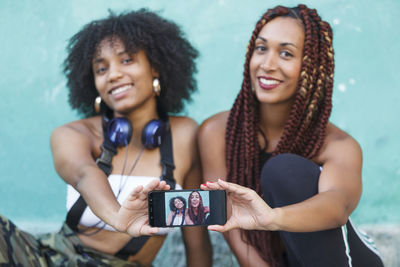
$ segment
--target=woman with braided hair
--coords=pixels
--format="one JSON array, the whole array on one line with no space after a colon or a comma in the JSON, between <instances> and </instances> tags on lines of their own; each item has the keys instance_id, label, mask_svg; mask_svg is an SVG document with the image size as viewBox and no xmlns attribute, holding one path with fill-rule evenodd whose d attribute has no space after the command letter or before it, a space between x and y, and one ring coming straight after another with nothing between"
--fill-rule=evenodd
<instances>
[{"instance_id":1,"label":"woman with braided hair","mask_svg":"<svg viewBox=\"0 0 400 267\"><path fill-rule=\"evenodd\" d=\"M359 201L362 189L361 177L362 153L359 144L348 134L329 122L333 81L334 63L332 43L332 32L329 24L321 19L315 10L299 4L295 9L278 6L267 11L257 23L250 40L246 57L242 87L231 110L217 114L203 122L198 137L204 176L206 180L215 179L202 185L202 189L225 189L228 194L228 210L230 214L225 226L209 226L209 230L222 232L241 266L383 266L375 247L354 228L349 218Z\"/></svg>"}]
</instances>

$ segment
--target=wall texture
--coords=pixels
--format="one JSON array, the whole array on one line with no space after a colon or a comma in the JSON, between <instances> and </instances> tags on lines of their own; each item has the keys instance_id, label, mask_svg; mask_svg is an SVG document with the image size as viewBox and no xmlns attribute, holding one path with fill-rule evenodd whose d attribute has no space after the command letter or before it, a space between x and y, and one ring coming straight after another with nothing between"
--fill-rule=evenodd
<instances>
[{"instance_id":1,"label":"wall texture","mask_svg":"<svg viewBox=\"0 0 400 267\"><path fill-rule=\"evenodd\" d=\"M49 0L27 1L1 0L0 5L0 99L1 128L0 133L0 213L10 218L23 227L31 228L37 226L44 230L54 230L65 217L65 184L54 171L49 145L49 135L54 127L79 118L67 105L67 91L61 70L67 40L87 22L108 15L108 9L118 11L147 7L180 24L188 37L202 54L198 61L198 91L184 113L200 122L210 115L230 108L240 87L246 46L255 22L265 10L278 4L293 6L298 1L257 1L223 0L203 1L121 0L53 1ZM400 62L400 57L398 28L400 24L400 2L396 0L371 1L367 0L310 0L303 2L319 11L320 15L332 25L334 32L334 42L336 67L333 102L334 106L331 120L356 138L362 146L364 154L364 166L363 173L364 189L361 201L352 217L357 224L400 224L400 140L400 124L397 117L400 112Z\"/></svg>"}]
</instances>

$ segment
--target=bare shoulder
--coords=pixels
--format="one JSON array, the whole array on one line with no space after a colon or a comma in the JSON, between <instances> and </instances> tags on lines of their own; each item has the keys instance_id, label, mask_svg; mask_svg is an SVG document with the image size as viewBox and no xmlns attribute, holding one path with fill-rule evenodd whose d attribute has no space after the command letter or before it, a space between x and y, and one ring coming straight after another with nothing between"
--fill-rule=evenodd
<instances>
[{"instance_id":1,"label":"bare shoulder","mask_svg":"<svg viewBox=\"0 0 400 267\"><path fill-rule=\"evenodd\" d=\"M226 127L229 115L229 111L224 111L219 113L218 113L206 119L201 125L199 131L199 139L202 140L207 139L205 140L214 139L225 139L225 137Z\"/></svg>"},{"instance_id":2,"label":"bare shoulder","mask_svg":"<svg viewBox=\"0 0 400 267\"><path fill-rule=\"evenodd\" d=\"M216 181L217 178L226 179L225 146L225 136L227 123L229 115L229 111L225 111L214 115L207 119L201 124L198 135L198 145L202 164L203 172L203 181Z\"/></svg>"},{"instance_id":3,"label":"bare shoulder","mask_svg":"<svg viewBox=\"0 0 400 267\"><path fill-rule=\"evenodd\" d=\"M192 150L195 146L195 142L198 126L198 124L192 119L188 117L182 116L172 116L168 119L170 120L170 124L172 135L173 140L174 152L181 153L186 154L188 149Z\"/></svg>"},{"instance_id":4,"label":"bare shoulder","mask_svg":"<svg viewBox=\"0 0 400 267\"><path fill-rule=\"evenodd\" d=\"M362 190L362 154L361 147L355 139L347 133L338 127L330 123L328 125L324 144L318 156L317 155L319 165L322 165L322 170L319 181L319 192L334 191L339 193L336 204L345 208L346 211L345 216L338 217L338 224L342 224L346 222L350 214L358 204Z\"/></svg>"},{"instance_id":5,"label":"bare shoulder","mask_svg":"<svg viewBox=\"0 0 400 267\"><path fill-rule=\"evenodd\" d=\"M171 130L177 135L192 133L194 133L197 131L198 125L195 120L189 117L183 116L172 116L168 119L170 120Z\"/></svg>"},{"instance_id":6,"label":"bare shoulder","mask_svg":"<svg viewBox=\"0 0 400 267\"><path fill-rule=\"evenodd\" d=\"M53 130L54 135L55 134L59 134L60 132L67 131L71 131L83 134L101 134L101 132L99 132L99 127L101 124L101 117L97 116L95 117L94 117L83 119L78 120L66 123L66 124L59 126Z\"/></svg>"},{"instance_id":7,"label":"bare shoulder","mask_svg":"<svg viewBox=\"0 0 400 267\"><path fill-rule=\"evenodd\" d=\"M76 142L83 144L84 143L91 145L96 144L102 140L101 117L95 117L73 121L63 125L59 126L52 131L50 139L51 145L53 147L61 143L68 143L72 144ZM68 142L64 141L68 140Z\"/></svg>"},{"instance_id":8,"label":"bare shoulder","mask_svg":"<svg viewBox=\"0 0 400 267\"><path fill-rule=\"evenodd\" d=\"M328 123L327 130L324 144L317 158L320 163L323 163L329 160L336 159L348 160L351 159L357 161L362 161L362 152L361 148L359 144L353 137L343 130L331 123Z\"/></svg>"},{"instance_id":9,"label":"bare shoulder","mask_svg":"<svg viewBox=\"0 0 400 267\"><path fill-rule=\"evenodd\" d=\"M197 164L198 160L198 155L196 143L196 137L198 125L194 120L188 117L180 116L172 116L169 118L171 130L173 143L173 151L175 166L174 175L177 182L178 183L185 187L194 183L197 188L199 181L199 179L196 180L196 175L191 174L193 170Z\"/></svg>"},{"instance_id":10,"label":"bare shoulder","mask_svg":"<svg viewBox=\"0 0 400 267\"><path fill-rule=\"evenodd\" d=\"M172 116L168 119L170 120L170 125L174 143L174 148L177 144L180 148L185 147L190 147L194 145L198 128L198 126L197 122L192 119L192 118L184 116Z\"/></svg>"},{"instance_id":11,"label":"bare shoulder","mask_svg":"<svg viewBox=\"0 0 400 267\"><path fill-rule=\"evenodd\" d=\"M86 167L93 167L97 168L94 159L100 155L100 145L103 139L101 125L101 118L99 117L90 118L74 121L58 127L51 132L50 143L54 164L57 172L66 182L74 186L76 186L88 168Z\"/></svg>"}]
</instances>

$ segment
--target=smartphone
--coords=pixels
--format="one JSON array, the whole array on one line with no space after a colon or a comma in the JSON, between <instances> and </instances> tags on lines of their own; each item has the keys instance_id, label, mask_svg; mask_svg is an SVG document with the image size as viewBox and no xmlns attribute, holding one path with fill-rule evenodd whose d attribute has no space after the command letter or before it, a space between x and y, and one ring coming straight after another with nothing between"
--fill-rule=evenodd
<instances>
[{"instance_id":1,"label":"smartphone","mask_svg":"<svg viewBox=\"0 0 400 267\"><path fill-rule=\"evenodd\" d=\"M191 190L181 190L159 191L152 191L148 193L149 223L151 227L173 227L196 226L204 226L217 224L219 225L223 225L227 222L226 207L226 194L225 190L208 190L195 189Z\"/></svg>"}]
</instances>

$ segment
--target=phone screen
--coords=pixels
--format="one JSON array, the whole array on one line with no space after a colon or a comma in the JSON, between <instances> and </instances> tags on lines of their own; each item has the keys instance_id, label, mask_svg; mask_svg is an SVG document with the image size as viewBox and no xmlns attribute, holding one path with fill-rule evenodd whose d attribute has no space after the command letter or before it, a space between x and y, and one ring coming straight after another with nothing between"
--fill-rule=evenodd
<instances>
[{"instance_id":1,"label":"phone screen","mask_svg":"<svg viewBox=\"0 0 400 267\"><path fill-rule=\"evenodd\" d=\"M217 224L222 225L226 223L226 195L224 190L216 190L208 191L195 189L197 190L182 190L160 191L153 191L149 193L149 225L157 227L171 227L194 226L203 226Z\"/></svg>"}]
</instances>

